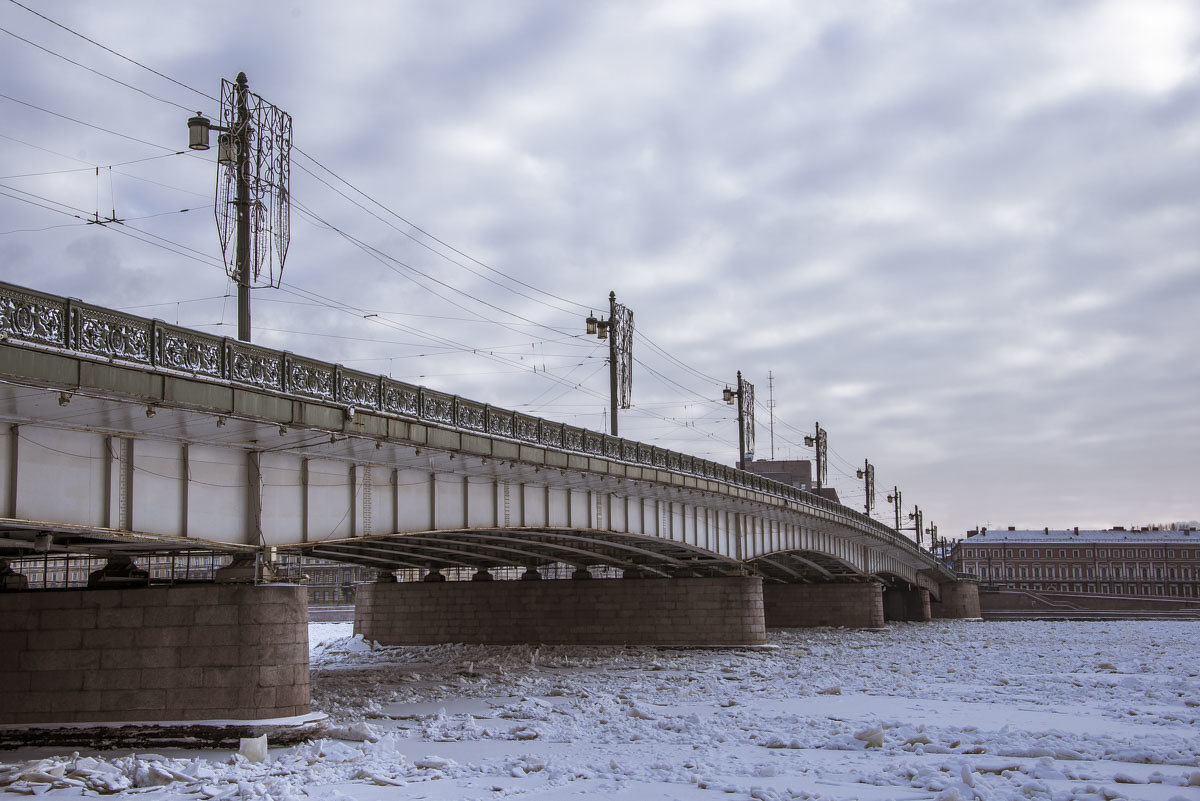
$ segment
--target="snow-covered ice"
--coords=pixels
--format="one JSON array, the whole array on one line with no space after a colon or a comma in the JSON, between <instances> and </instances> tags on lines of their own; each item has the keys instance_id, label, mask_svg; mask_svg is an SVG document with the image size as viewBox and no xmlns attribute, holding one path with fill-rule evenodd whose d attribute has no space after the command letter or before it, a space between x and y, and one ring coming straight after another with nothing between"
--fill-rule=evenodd
<instances>
[{"instance_id":1,"label":"snow-covered ice","mask_svg":"<svg viewBox=\"0 0 1200 801\"><path fill-rule=\"evenodd\" d=\"M0 788L58 799L101 793L146 799L518 799L936 799L940 801L1020 799L1200 799L1200 623L1183 621L1029 622L936 621L892 624L885 630L806 629L770 633L771 648L739 650L481 646L377 647L350 636L350 624L311 624L313 707L331 715L333 737L290 748L272 748L265 762L251 762L231 751L85 752L75 755L45 748L0 752Z\"/></svg>"}]
</instances>

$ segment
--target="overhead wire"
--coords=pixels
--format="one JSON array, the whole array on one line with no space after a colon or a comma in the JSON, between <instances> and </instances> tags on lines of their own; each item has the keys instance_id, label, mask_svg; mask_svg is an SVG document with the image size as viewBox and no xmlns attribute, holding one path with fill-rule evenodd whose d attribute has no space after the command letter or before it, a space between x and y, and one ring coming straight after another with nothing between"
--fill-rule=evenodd
<instances>
[{"instance_id":1,"label":"overhead wire","mask_svg":"<svg viewBox=\"0 0 1200 801\"><path fill-rule=\"evenodd\" d=\"M188 107L167 99L156 96L140 88L107 74L87 66L51 49L23 37L1 26L0 31L8 35L47 53L113 82L145 95L157 101L173 105L186 111L192 110Z\"/></svg>"},{"instance_id":2,"label":"overhead wire","mask_svg":"<svg viewBox=\"0 0 1200 801\"><path fill-rule=\"evenodd\" d=\"M77 37L82 39L107 52L154 74L181 87L219 103L220 101L215 97L179 81L96 41L81 33L15 0L8 0L13 4Z\"/></svg>"},{"instance_id":3,"label":"overhead wire","mask_svg":"<svg viewBox=\"0 0 1200 801\"><path fill-rule=\"evenodd\" d=\"M585 305L546 291L494 268L451 245L386 206L342 177L306 152L297 147L297 151L315 165L362 197L374 204L422 235L492 273L543 296L584 309ZM33 10L14 0L9 1L57 26L109 52L180 86L215 101L215 97L189 86L97 42ZM569 337L566 333L556 328L522 316L458 289L395 259L391 260L452 291L457 292L473 301L515 318L525 324L546 328ZM560 311L569 312L569 310L519 291L468 267L391 224L391 227L426 248L469 272L521 297ZM51 115L113 135L165 150L173 150L165 146L150 142L72 117L5 94L0 93L1 97ZM218 264L217 260L209 258L203 253L137 228L132 229L159 242L151 241L122 230L124 234L195 260L210 264ZM692 367L669 353L639 331L638 338L649 346L654 352L707 383L711 382L719 386L721 381ZM82 64L21 37L16 37L49 53L140 93L150 98L182 108L187 107L153 94ZM715 403L716 401L690 389L651 367L641 360L637 363L669 387L673 385L678 389L692 394L703 401ZM348 196L317 176L311 171L299 165L302 170L341 196L349 200ZM485 322L502 325L458 304L454 304ZM354 204L380 221L380 216L371 212L360 204ZM357 238L348 237L361 247L371 247ZM174 151L167 155L185 155L187 151ZM181 248L198 256L192 256L172 248ZM328 226L344 236L349 236L334 226ZM650 409L642 410L634 409L639 414L648 414ZM321 222L330 225L316 215L312 215ZM706 436L716 439L711 433ZM481 349L473 348L476 353ZM445 301L455 303L443 297ZM597 395L593 390L590 394ZM426 286L426 291L432 291Z\"/></svg>"}]
</instances>

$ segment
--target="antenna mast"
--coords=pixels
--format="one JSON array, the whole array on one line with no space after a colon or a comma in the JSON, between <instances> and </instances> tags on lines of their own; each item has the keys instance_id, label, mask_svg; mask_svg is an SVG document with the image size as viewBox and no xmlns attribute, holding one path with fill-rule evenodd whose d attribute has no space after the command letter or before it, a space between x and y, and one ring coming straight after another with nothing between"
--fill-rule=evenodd
<instances>
[{"instance_id":1,"label":"antenna mast","mask_svg":"<svg viewBox=\"0 0 1200 801\"><path fill-rule=\"evenodd\" d=\"M768 401L769 417L770 447L770 458L772 462L775 459L774 446L774 409L776 405L773 392L773 371L768 371L769 389L769 397Z\"/></svg>"}]
</instances>

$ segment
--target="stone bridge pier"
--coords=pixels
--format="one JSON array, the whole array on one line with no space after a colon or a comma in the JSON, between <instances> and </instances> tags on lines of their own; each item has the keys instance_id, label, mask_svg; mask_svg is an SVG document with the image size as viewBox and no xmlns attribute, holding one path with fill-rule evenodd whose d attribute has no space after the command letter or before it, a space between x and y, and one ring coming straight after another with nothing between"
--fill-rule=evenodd
<instances>
[{"instance_id":1,"label":"stone bridge pier","mask_svg":"<svg viewBox=\"0 0 1200 801\"><path fill-rule=\"evenodd\" d=\"M136 742L145 737L159 744L203 740L226 743L269 730L274 741L309 737L321 716L310 713L306 590L297 585L196 584L156 587L66 589L0 593L0 743Z\"/></svg>"},{"instance_id":2,"label":"stone bridge pier","mask_svg":"<svg viewBox=\"0 0 1200 801\"><path fill-rule=\"evenodd\" d=\"M685 646L752 646L766 643L762 580L756 577L708 577L700 578L624 578L579 580L435 581L378 583L359 587L355 597L355 634L388 645L418 645L457 642L492 644L540 643L547 644Z\"/></svg>"},{"instance_id":3,"label":"stone bridge pier","mask_svg":"<svg viewBox=\"0 0 1200 801\"><path fill-rule=\"evenodd\" d=\"M897 588L887 588L883 594L884 619L891 621L912 621L922 622L932 620L930 592L924 588Z\"/></svg>"},{"instance_id":4,"label":"stone bridge pier","mask_svg":"<svg viewBox=\"0 0 1200 801\"><path fill-rule=\"evenodd\" d=\"M766 626L770 628L794 628L824 626L838 626L856 628L882 628L885 624L883 584L873 581L859 583L793 584L776 583L765 586L763 594Z\"/></svg>"}]
</instances>

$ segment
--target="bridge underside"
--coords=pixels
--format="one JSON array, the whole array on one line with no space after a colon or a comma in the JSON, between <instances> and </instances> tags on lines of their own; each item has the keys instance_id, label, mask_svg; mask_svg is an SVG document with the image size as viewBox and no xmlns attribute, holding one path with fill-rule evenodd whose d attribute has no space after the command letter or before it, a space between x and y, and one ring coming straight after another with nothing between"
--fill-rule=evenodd
<instances>
[{"instance_id":1,"label":"bridge underside","mask_svg":"<svg viewBox=\"0 0 1200 801\"><path fill-rule=\"evenodd\" d=\"M280 550L298 552L314 557L357 564L382 570L459 568L486 569L511 566L538 567L551 564L566 564L581 568L600 566L639 571L664 577L709 577L746 575L746 568L736 560L679 542L612 531L522 528L498 530L435 531L364 537L289 547Z\"/></svg>"}]
</instances>

